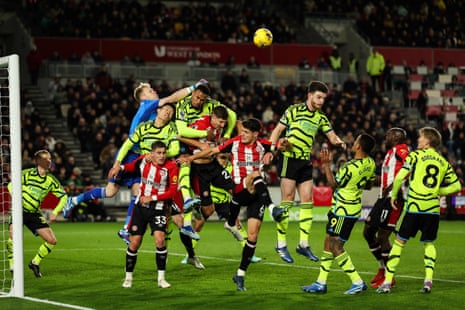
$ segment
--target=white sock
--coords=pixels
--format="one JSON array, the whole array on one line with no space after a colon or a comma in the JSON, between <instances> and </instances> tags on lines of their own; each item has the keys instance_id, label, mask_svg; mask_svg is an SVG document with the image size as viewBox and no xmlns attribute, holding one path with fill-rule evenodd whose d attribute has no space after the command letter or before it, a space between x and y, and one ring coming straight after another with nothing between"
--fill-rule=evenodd
<instances>
[{"instance_id":1,"label":"white sock","mask_svg":"<svg viewBox=\"0 0 465 310\"><path fill-rule=\"evenodd\" d=\"M133 276L133 273L131 272L126 272L126 279L132 280Z\"/></svg>"},{"instance_id":2,"label":"white sock","mask_svg":"<svg viewBox=\"0 0 465 310\"><path fill-rule=\"evenodd\" d=\"M158 270L158 281L166 279L165 278L165 270Z\"/></svg>"}]
</instances>

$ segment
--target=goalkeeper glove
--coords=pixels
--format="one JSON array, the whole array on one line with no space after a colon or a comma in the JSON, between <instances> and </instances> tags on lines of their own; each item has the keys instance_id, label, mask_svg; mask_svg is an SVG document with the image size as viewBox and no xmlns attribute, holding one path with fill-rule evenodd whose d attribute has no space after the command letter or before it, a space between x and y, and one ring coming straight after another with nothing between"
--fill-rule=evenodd
<instances>
[{"instance_id":1,"label":"goalkeeper glove","mask_svg":"<svg viewBox=\"0 0 465 310\"><path fill-rule=\"evenodd\" d=\"M194 91L199 85L203 85L208 84L208 81L205 79L200 79L199 81L194 84L190 86L189 87L190 92Z\"/></svg>"}]
</instances>

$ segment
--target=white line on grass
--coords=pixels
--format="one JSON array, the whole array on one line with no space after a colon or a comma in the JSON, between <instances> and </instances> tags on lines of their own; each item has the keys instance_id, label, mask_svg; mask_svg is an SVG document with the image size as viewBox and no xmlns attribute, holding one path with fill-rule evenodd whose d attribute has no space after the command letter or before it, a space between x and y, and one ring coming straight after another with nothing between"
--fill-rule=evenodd
<instances>
[{"instance_id":1,"label":"white line on grass","mask_svg":"<svg viewBox=\"0 0 465 310\"><path fill-rule=\"evenodd\" d=\"M44 303L67 308L81 310L93 310L95 309L91 308L80 306L73 305L59 302L52 301L44 299L41 299L30 297L25 296L23 299L30 300L30 301Z\"/></svg>"}]
</instances>

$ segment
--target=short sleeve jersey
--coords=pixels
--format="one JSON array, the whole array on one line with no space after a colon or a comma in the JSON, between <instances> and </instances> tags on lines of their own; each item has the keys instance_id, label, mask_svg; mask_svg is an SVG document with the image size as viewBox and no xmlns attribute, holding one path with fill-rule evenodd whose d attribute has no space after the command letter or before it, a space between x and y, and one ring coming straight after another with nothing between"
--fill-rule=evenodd
<instances>
[{"instance_id":1,"label":"short sleeve jersey","mask_svg":"<svg viewBox=\"0 0 465 310\"><path fill-rule=\"evenodd\" d=\"M287 109L281 118L279 122L287 127L285 134L285 136L292 145L292 149L288 151L284 151L283 154L288 157L300 159L308 159L310 158L313 142L319 129L325 134L333 130L331 125L327 117L323 113L318 110L314 111L309 110L305 102L300 104L291 106Z\"/></svg>"},{"instance_id":2,"label":"short sleeve jersey","mask_svg":"<svg viewBox=\"0 0 465 310\"><path fill-rule=\"evenodd\" d=\"M176 120L178 120L186 122L186 125L190 125L205 115L210 115L213 113L213 109L217 106L224 106L220 102L211 98L207 98L206 100L200 109L195 109L197 108L192 107L191 102L192 96L189 96L182 99L177 103L176 108Z\"/></svg>"},{"instance_id":3,"label":"short sleeve jersey","mask_svg":"<svg viewBox=\"0 0 465 310\"><path fill-rule=\"evenodd\" d=\"M343 165L339 170L335 178L337 183L337 187L333 194L332 205L332 212L338 216L357 218L361 215L362 200L361 202L362 193L368 182L373 182L375 179L375 172L376 166L374 160L370 157L366 157L362 159L353 159Z\"/></svg>"},{"instance_id":4,"label":"short sleeve jersey","mask_svg":"<svg viewBox=\"0 0 465 310\"><path fill-rule=\"evenodd\" d=\"M237 136L226 141L225 143L218 146L219 152L227 153L231 153L232 171L232 179L235 184L241 184L244 178L251 173L255 171L260 171L263 164L261 163L265 153L270 151L271 145L269 141L261 138L257 139L255 143L247 144L242 143L241 136Z\"/></svg>"},{"instance_id":5,"label":"short sleeve jersey","mask_svg":"<svg viewBox=\"0 0 465 310\"><path fill-rule=\"evenodd\" d=\"M410 153L401 169L406 169L410 172L409 179L409 185L407 195L406 207L407 212L414 213L440 213L440 208L438 195L441 184L445 183L450 184L457 182L457 176L448 161L434 149L430 148L423 150L417 150Z\"/></svg>"},{"instance_id":6,"label":"short sleeve jersey","mask_svg":"<svg viewBox=\"0 0 465 310\"><path fill-rule=\"evenodd\" d=\"M179 155L180 147L179 140L177 140L177 129L175 123L171 122L162 127L156 127L153 121L149 121L140 124L129 138L123 145L118 155L117 159L121 161L133 145L139 144L141 154L146 154L151 151L153 142L158 141L164 142L167 147L167 157L171 158Z\"/></svg>"},{"instance_id":7,"label":"short sleeve jersey","mask_svg":"<svg viewBox=\"0 0 465 310\"><path fill-rule=\"evenodd\" d=\"M23 212L39 213L42 202L49 193L51 193L59 199L67 194L66 193L57 178L48 172L45 176L40 176L37 167L22 170L22 194Z\"/></svg>"}]
</instances>

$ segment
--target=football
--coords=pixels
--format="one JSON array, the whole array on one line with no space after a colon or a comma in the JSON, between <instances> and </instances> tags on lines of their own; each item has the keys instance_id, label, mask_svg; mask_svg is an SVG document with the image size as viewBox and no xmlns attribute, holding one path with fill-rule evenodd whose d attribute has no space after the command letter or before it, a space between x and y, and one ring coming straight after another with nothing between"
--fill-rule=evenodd
<instances>
[{"instance_id":1,"label":"football","mask_svg":"<svg viewBox=\"0 0 465 310\"><path fill-rule=\"evenodd\" d=\"M273 40L273 35L271 31L269 29L265 28L260 28L256 30L254 34L253 41L256 46L260 48L267 47L271 45Z\"/></svg>"}]
</instances>

